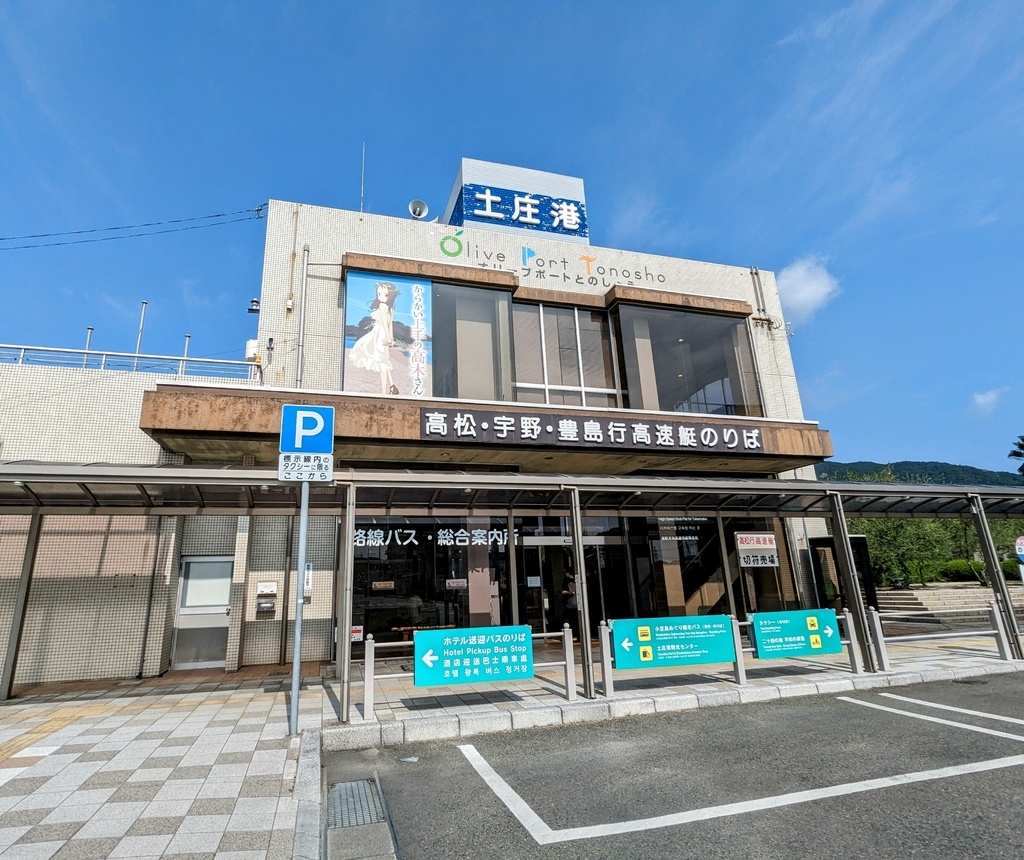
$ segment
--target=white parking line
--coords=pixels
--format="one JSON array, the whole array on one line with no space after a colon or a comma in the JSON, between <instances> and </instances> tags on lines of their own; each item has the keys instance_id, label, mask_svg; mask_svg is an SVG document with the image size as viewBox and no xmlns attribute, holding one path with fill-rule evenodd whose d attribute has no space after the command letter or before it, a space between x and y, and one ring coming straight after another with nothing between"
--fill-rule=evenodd
<instances>
[{"instance_id":1,"label":"white parking line","mask_svg":"<svg viewBox=\"0 0 1024 860\"><path fill-rule=\"evenodd\" d=\"M460 749L473 767L538 844L549 844L650 830L794 805L834 797L867 792L902 785L942 779L1024 765L1024 755L1014 756L819 788L643 819L559 830L551 829L515 791L493 769L472 745L459 745Z\"/></svg>"},{"instance_id":2,"label":"white parking line","mask_svg":"<svg viewBox=\"0 0 1024 860\"><path fill-rule=\"evenodd\" d=\"M968 730L992 736L1015 740L1024 742L1024 736L1002 732L997 730L966 724L931 716L884 706L874 703L842 696L838 696L837 700L891 713L902 715L925 721Z\"/></svg>"},{"instance_id":3,"label":"white parking line","mask_svg":"<svg viewBox=\"0 0 1024 860\"><path fill-rule=\"evenodd\" d=\"M935 709L964 714L997 721L1020 725L1024 725L1024 719L1019 719L966 709L959 708L918 699L911 698L888 693L879 694L884 697L916 704Z\"/></svg>"}]
</instances>

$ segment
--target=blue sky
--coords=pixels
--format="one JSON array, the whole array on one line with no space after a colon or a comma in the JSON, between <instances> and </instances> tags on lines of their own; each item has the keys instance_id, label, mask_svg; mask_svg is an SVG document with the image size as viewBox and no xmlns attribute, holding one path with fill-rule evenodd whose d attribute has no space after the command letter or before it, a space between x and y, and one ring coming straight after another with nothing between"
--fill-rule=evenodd
<instances>
[{"instance_id":1,"label":"blue sky","mask_svg":"<svg viewBox=\"0 0 1024 860\"><path fill-rule=\"evenodd\" d=\"M1020 374L1024 175L1024 12L1021 2L673 2L89 3L4 0L0 13L0 237L79 230L243 211L273 198L358 209L361 147L366 142L366 209L405 217L408 200L418 196L440 213L463 155L579 176L585 179L592 243L773 270L780 278L806 414L832 433L837 460L939 460L1011 471L1006 453L1024 428ZM244 309L259 290L264 222L253 220L182 232L81 245L10 250L23 242L0 241L0 343L80 347L91 324L95 349L133 350L141 300L148 301L143 351L178 355L189 332L191 354L239 358L256 322Z\"/></svg>"}]
</instances>

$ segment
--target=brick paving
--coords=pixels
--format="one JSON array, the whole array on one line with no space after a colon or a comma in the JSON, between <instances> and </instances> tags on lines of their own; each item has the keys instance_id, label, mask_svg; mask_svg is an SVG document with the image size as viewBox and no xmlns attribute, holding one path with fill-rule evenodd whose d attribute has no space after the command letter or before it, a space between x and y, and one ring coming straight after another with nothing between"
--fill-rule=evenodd
<instances>
[{"instance_id":1,"label":"brick paving","mask_svg":"<svg viewBox=\"0 0 1024 860\"><path fill-rule=\"evenodd\" d=\"M0 859L13 860L170 857L263 860L292 857L296 804L292 797L300 741L288 738L287 721L290 677L268 677L265 670L237 675L180 672L149 681L53 685L25 690L0 708ZM321 727L325 702L333 715L315 664L307 664L299 716L300 729Z\"/></svg>"}]
</instances>

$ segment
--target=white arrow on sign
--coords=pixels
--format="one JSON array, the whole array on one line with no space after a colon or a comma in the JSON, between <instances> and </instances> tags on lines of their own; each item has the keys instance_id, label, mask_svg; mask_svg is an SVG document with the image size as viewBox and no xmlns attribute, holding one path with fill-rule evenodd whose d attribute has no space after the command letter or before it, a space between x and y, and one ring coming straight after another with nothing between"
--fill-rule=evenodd
<instances>
[{"instance_id":1,"label":"white arrow on sign","mask_svg":"<svg viewBox=\"0 0 1024 860\"><path fill-rule=\"evenodd\" d=\"M633 645L633 643L627 637L621 643L621 645L628 653Z\"/></svg>"},{"instance_id":2,"label":"white arrow on sign","mask_svg":"<svg viewBox=\"0 0 1024 860\"><path fill-rule=\"evenodd\" d=\"M834 635L834 631L830 626L826 626L825 629L826 635L830 638Z\"/></svg>"},{"instance_id":3,"label":"white arrow on sign","mask_svg":"<svg viewBox=\"0 0 1024 860\"><path fill-rule=\"evenodd\" d=\"M434 663L439 659L439 655L435 655L432 649L429 649L422 657L423 662L429 667L427 668L433 668Z\"/></svg>"}]
</instances>

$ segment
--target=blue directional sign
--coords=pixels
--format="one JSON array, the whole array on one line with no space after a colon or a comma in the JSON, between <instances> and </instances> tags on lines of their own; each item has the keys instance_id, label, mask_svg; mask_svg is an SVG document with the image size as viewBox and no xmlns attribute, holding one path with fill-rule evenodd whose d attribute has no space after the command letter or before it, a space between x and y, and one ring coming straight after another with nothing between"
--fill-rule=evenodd
<instances>
[{"instance_id":1,"label":"blue directional sign","mask_svg":"<svg viewBox=\"0 0 1024 860\"><path fill-rule=\"evenodd\" d=\"M757 659L767 659L841 653L843 648L835 611L830 609L817 609L781 612L757 613L750 616L752 633Z\"/></svg>"},{"instance_id":2,"label":"blue directional sign","mask_svg":"<svg viewBox=\"0 0 1024 860\"><path fill-rule=\"evenodd\" d=\"M334 407L295 405L288 404L282 406L282 415L279 452L284 453L317 454L329 454L333 452L334 442Z\"/></svg>"},{"instance_id":3,"label":"blue directional sign","mask_svg":"<svg viewBox=\"0 0 1024 860\"><path fill-rule=\"evenodd\" d=\"M534 674L532 632L529 626L513 626L431 630L419 630L414 633L414 686L430 686L496 682L532 678Z\"/></svg>"},{"instance_id":4,"label":"blue directional sign","mask_svg":"<svg viewBox=\"0 0 1024 860\"><path fill-rule=\"evenodd\" d=\"M620 619L612 621L612 632L615 667L621 669L731 662L736 660L731 617L724 615L707 615L642 619Z\"/></svg>"}]
</instances>

